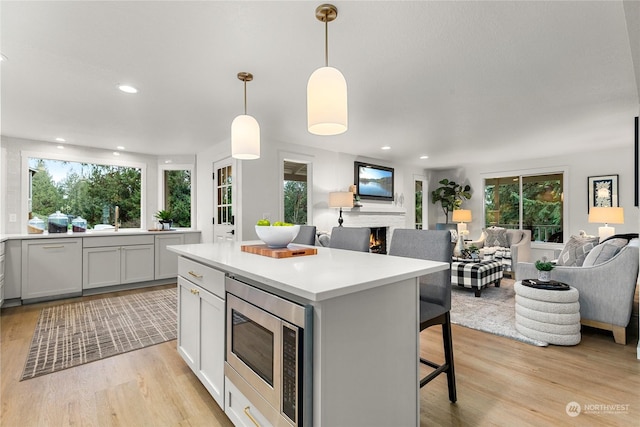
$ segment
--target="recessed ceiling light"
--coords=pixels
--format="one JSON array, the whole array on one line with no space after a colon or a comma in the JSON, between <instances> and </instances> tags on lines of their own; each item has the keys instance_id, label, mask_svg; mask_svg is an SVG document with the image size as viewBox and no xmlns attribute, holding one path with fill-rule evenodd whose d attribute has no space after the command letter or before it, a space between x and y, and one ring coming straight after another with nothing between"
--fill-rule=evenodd
<instances>
[{"instance_id":1,"label":"recessed ceiling light","mask_svg":"<svg viewBox=\"0 0 640 427\"><path fill-rule=\"evenodd\" d=\"M54 139L56 140L54 141L61 142L65 142L66 140L64 138L58 137Z\"/></svg>"},{"instance_id":2,"label":"recessed ceiling light","mask_svg":"<svg viewBox=\"0 0 640 427\"><path fill-rule=\"evenodd\" d=\"M8 60L8 59L5 55L0 53L0 62L3 62Z\"/></svg>"},{"instance_id":3,"label":"recessed ceiling light","mask_svg":"<svg viewBox=\"0 0 640 427\"><path fill-rule=\"evenodd\" d=\"M137 93L138 91L135 87L128 85L122 84L118 86L118 89L122 91L123 92L133 94Z\"/></svg>"},{"instance_id":4,"label":"recessed ceiling light","mask_svg":"<svg viewBox=\"0 0 640 427\"><path fill-rule=\"evenodd\" d=\"M116 148L119 150L125 150L125 147L123 146L117 146Z\"/></svg>"},{"instance_id":5,"label":"recessed ceiling light","mask_svg":"<svg viewBox=\"0 0 640 427\"><path fill-rule=\"evenodd\" d=\"M60 149L64 149L65 147L61 145L58 145L57 148Z\"/></svg>"},{"instance_id":6,"label":"recessed ceiling light","mask_svg":"<svg viewBox=\"0 0 640 427\"><path fill-rule=\"evenodd\" d=\"M392 148L389 146L384 146L380 148L383 150L389 150Z\"/></svg>"},{"instance_id":7,"label":"recessed ceiling light","mask_svg":"<svg viewBox=\"0 0 640 427\"><path fill-rule=\"evenodd\" d=\"M422 155L421 157L420 155L420 159L427 159L430 157L426 155Z\"/></svg>"},{"instance_id":8,"label":"recessed ceiling light","mask_svg":"<svg viewBox=\"0 0 640 427\"><path fill-rule=\"evenodd\" d=\"M114 157L115 156L119 156L121 154L118 152L113 152Z\"/></svg>"}]
</instances>

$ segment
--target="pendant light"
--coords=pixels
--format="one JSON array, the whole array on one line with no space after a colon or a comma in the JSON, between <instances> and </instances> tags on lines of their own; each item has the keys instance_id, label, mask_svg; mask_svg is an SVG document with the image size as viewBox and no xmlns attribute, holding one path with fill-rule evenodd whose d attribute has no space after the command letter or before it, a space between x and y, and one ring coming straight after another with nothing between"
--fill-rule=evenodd
<instances>
[{"instance_id":1,"label":"pendant light","mask_svg":"<svg viewBox=\"0 0 640 427\"><path fill-rule=\"evenodd\" d=\"M325 23L325 66L314 71L309 79L307 87L307 99L308 129L310 133L318 135L335 135L343 133L348 129L347 91L346 79L338 69L328 66L328 23L336 19L337 15L337 8L330 4L324 4L317 7L315 13L318 20Z\"/></svg>"},{"instance_id":2,"label":"pendant light","mask_svg":"<svg viewBox=\"0 0 640 427\"><path fill-rule=\"evenodd\" d=\"M237 75L238 79L244 82L244 114L236 117L233 121L231 127L231 134L232 156L233 158L245 160L258 159L260 156L260 129L257 120L253 117L246 114L247 107L246 94L246 83L253 80L253 74L246 72L239 72Z\"/></svg>"}]
</instances>

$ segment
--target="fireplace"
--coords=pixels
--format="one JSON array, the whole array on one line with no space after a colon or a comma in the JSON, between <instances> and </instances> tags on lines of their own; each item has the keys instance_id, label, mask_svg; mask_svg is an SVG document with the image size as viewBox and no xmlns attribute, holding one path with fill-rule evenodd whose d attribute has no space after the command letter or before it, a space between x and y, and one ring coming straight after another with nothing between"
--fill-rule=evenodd
<instances>
[{"instance_id":1,"label":"fireplace","mask_svg":"<svg viewBox=\"0 0 640 427\"><path fill-rule=\"evenodd\" d=\"M370 253L387 254L387 231L388 227L384 226L385 227L370 227L371 232L370 237Z\"/></svg>"}]
</instances>

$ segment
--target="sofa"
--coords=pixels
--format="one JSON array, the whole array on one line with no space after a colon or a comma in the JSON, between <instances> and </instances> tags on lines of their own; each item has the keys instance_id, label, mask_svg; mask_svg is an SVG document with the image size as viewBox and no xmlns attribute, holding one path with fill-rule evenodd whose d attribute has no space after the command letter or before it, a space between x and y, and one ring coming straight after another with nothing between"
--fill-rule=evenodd
<instances>
[{"instance_id":1,"label":"sofa","mask_svg":"<svg viewBox=\"0 0 640 427\"><path fill-rule=\"evenodd\" d=\"M507 229L500 227L489 227L484 229L479 239L473 241L467 242L467 247L474 245L482 250L482 257L484 260L491 259L496 259L500 261L504 271L516 279L516 274L515 267L520 262L529 262L531 259L531 230Z\"/></svg>"},{"instance_id":2,"label":"sofa","mask_svg":"<svg viewBox=\"0 0 640 427\"><path fill-rule=\"evenodd\" d=\"M614 236L598 244L597 238L573 236L565 245L557 261L560 265L556 265L551 272L551 279L568 284L579 291L580 316L582 325L612 331L615 343L626 344L626 328L630 322L639 268L639 256L638 239L626 235L626 237ZM537 278L537 271L534 264L518 262L517 267L518 278Z\"/></svg>"}]
</instances>

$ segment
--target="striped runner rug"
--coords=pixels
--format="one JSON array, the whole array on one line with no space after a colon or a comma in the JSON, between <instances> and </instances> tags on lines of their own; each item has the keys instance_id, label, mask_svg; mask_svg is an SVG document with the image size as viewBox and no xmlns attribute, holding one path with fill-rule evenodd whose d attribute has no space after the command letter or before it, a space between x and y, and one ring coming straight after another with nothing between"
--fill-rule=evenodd
<instances>
[{"instance_id":1,"label":"striped runner rug","mask_svg":"<svg viewBox=\"0 0 640 427\"><path fill-rule=\"evenodd\" d=\"M64 304L42 309L34 333L22 376L21 381L105 358L171 340L177 338L177 297L175 288L170 288L126 295Z\"/></svg>"}]
</instances>

